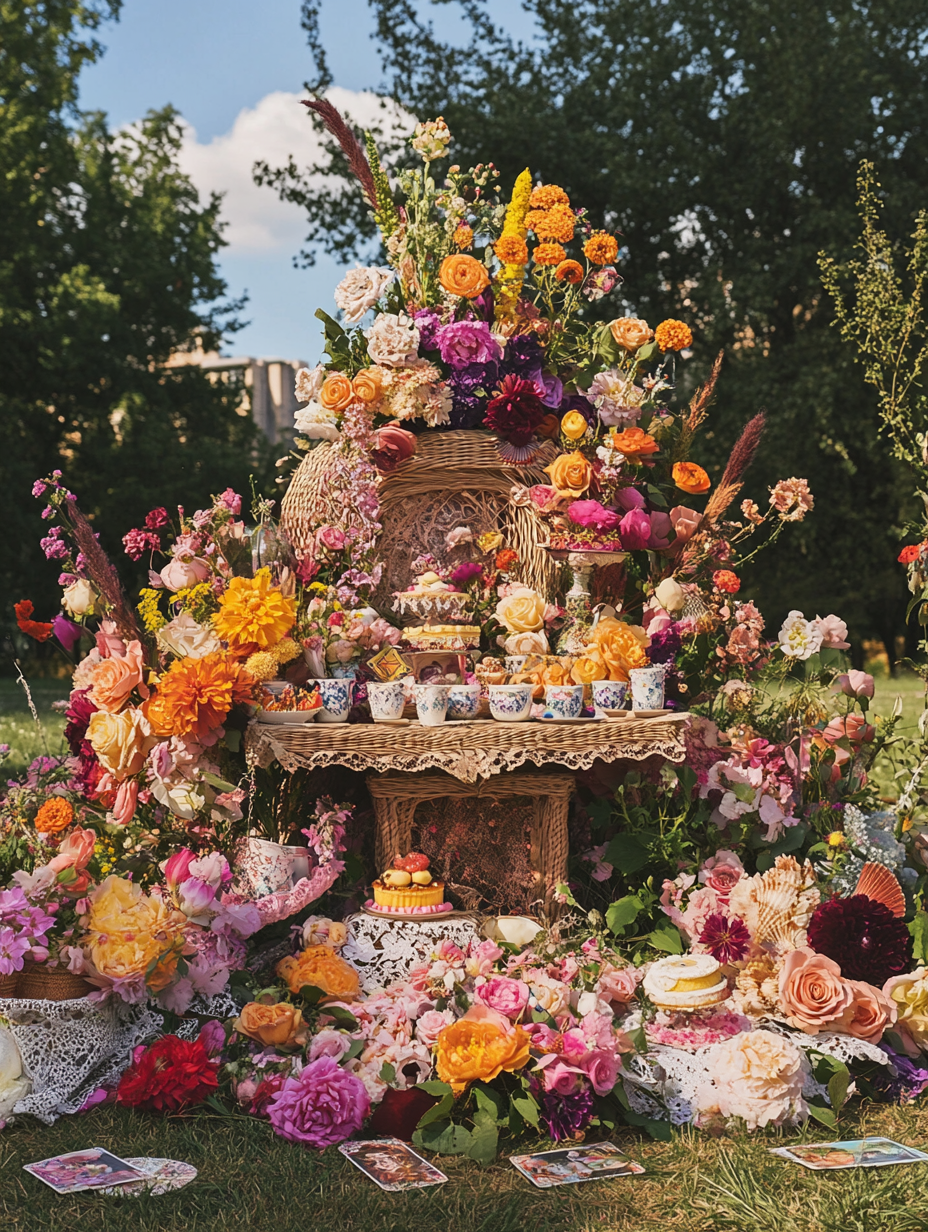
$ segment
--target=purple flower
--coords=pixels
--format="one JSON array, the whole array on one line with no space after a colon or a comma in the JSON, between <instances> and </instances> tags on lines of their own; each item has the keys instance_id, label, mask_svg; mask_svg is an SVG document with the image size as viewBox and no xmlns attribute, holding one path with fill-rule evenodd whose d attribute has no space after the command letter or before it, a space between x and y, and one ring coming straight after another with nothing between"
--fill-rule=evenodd
<instances>
[{"instance_id":1,"label":"purple flower","mask_svg":"<svg viewBox=\"0 0 928 1232\"><path fill-rule=\"evenodd\" d=\"M563 399L563 383L557 376L549 374L543 374L541 383L544 389L542 400L545 406L554 409L558 409Z\"/></svg>"},{"instance_id":2,"label":"purple flower","mask_svg":"<svg viewBox=\"0 0 928 1232\"><path fill-rule=\"evenodd\" d=\"M58 584L63 587L67 587L77 580L77 575L75 574L65 572L59 575Z\"/></svg>"},{"instance_id":3,"label":"purple flower","mask_svg":"<svg viewBox=\"0 0 928 1232\"><path fill-rule=\"evenodd\" d=\"M676 626L672 624L652 635L648 651L648 656L652 664L671 663L675 655L682 649L682 639Z\"/></svg>"},{"instance_id":4,"label":"purple flower","mask_svg":"<svg viewBox=\"0 0 928 1232\"><path fill-rule=\"evenodd\" d=\"M323 1056L305 1066L299 1074L288 1076L268 1106L267 1113L275 1132L287 1140L320 1149L345 1140L360 1128L370 1109L369 1096L361 1080L343 1069L330 1057Z\"/></svg>"},{"instance_id":5,"label":"purple flower","mask_svg":"<svg viewBox=\"0 0 928 1232\"><path fill-rule=\"evenodd\" d=\"M242 503L242 497L230 488L226 488L220 495L217 502L222 505L235 515L241 513Z\"/></svg>"},{"instance_id":6,"label":"purple flower","mask_svg":"<svg viewBox=\"0 0 928 1232\"><path fill-rule=\"evenodd\" d=\"M24 957L31 947L30 939L23 934L15 932L10 926L0 927L0 974L8 975L15 971L22 971L24 964Z\"/></svg>"},{"instance_id":7,"label":"purple flower","mask_svg":"<svg viewBox=\"0 0 928 1232\"><path fill-rule=\"evenodd\" d=\"M462 588L472 583L482 575L483 571L482 567L479 563L466 561L461 564L452 572L450 581L455 585Z\"/></svg>"},{"instance_id":8,"label":"purple flower","mask_svg":"<svg viewBox=\"0 0 928 1232\"><path fill-rule=\"evenodd\" d=\"M728 918L723 913L712 913L707 918L699 939L700 943L706 946L711 954L719 963L726 964L739 961L747 952L751 942L751 935L744 923L736 917Z\"/></svg>"},{"instance_id":9,"label":"purple flower","mask_svg":"<svg viewBox=\"0 0 928 1232\"><path fill-rule=\"evenodd\" d=\"M33 485L32 490L32 494L36 499L44 495L47 489L47 485L41 480L36 480Z\"/></svg>"},{"instance_id":10,"label":"purple flower","mask_svg":"<svg viewBox=\"0 0 928 1232\"><path fill-rule=\"evenodd\" d=\"M897 1053L885 1043L878 1045L890 1058L892 1076L880 1066L880 1072L872 1078L873 1087L891 1102L906 1103L912 1102L928 1088L928 1070L905 1055Z\"/></svg>"},{"instance_id":11,"label":"purple flower","mask_svg":"<svg viewBox=\"0 0 928 1232\"><path fill-rule=\"evenodd\" d=\"M41 514L42 520L49 520L55 516L55 510L53 506L47 505Z\"/></svg>"},{"instance_id":12,"label":"purple flower","mask_svg":"<svg viewBox=\"0 0 928 1232\"><path fill-rule=\"evenodd\" d=\"M61 541L62 531L60 527L51 527L47 536L39 541L47 559L65 559L68 555L67 545Z\"/></svg>"},{"instance_id":13,"label":"purple flower","mask_svg":"<svg viewBox=\"0 0 928 1232\"><path fill-rule=\"evenodd\" d=\"M614 530L619 524L619 517L611 510L607 509L599 502L595 500L574 501L567 509L568 516L572 522L583 527L592 527L601 532L608 532Z\"/></svg>"},{"instance_id":14,"label":"purple flower","mask_svg":"<svg viewBox=\"0 0 928 1232\"><path fill-rule=\"evenodd\" d=\"M541 389L544 385L542 370L543 356L541 348L535 336L530 334L521 334L510 337L507 343L500 375L512 374L537 383Z\"/></svg>"},{"instance_id":15,"label":"purple flower","mask_svg":"<svg viewBox=\"0 0 928 1232\"><path fill-rule=\"evenodd\" d=\"M624 548L634 550L647 548L651 533L651 524L648 515L639 509L631 509L620 521L620 532Z\"/></svg>"},{"instance_id":16,"label":"purple flower","mask_svg":"<svg viewBox=\"0 0 928 1232\"><path fill-rule=\"evenodd\" d=\"M473 363L485 364L499 359L501 355L501 347L491 333L488 324L483 321L460 321L443 326L437 331L435 338L443 361L456 369L463 368Z\"/></svg>"},{"instance_id":17,"label":"purple flower","mask_svg":"<svg viewBox=\"0 0 928 1232\"><path fill-rule=\"evenodd\" d=\"M52 622L54 635L66 651L70 653L79 640L82 632L82 627L59 613Z\"/></svg>"},{"instance_id":18,"label":"purple flower","mask_svg":"<svg viewBox=\"0 0 928 1232\"><path fill-rule=\"evenodd\" d=\"M451 426L457 429L474 427L482 422L487 399L487 391L495 387L497 381L498 365L495 361L487 364L473 363L452 372L449 379L453 400L451 415Z\"/></svg>"},{"instance_id":19,"label":"purple flower","mask_svg":"<svg viewBox=\"0 0 928 1232\"><path fill-rule=\"evenodd\" d=\"M420 351L433 350L437 348L436 337L437 332L441 327L440 317L429 309L421 309L414 314L414 319L419 331Z\"/></svg>"},{"instance_id":20,"label":"purple flower","mask_svg":"<svg viewBox=\"0 0 928 1232\"><path fill-rule=\"evenodd\" d=\"M585 396L578 394L572 394L562 400L558 412L561 417L571 411L577 411L585 417L588 424L593 425L597 424L597 411Z\"/></svg>"},{"instance_id":21,"label":"purple flower","mask_svg":"<svg viewBox=\"0 0 928 1232\"><path fill-rule=\"evenodd\" d=\"M589 1085L585 1084L579 1091L568 1095L561 1095L554 1091L540 1093L541 1115L551 1137L554 1141L579 1140L592 1120L594 1108L594 1093Z\"/></svg>"},{"instance_id":22,"label":"purple flower","mask_svg":"<svg viewBox=\"0 0 928 1232\"><path fill-rule=\"evenodd\" d=\"M198 1038L203 1044L209 1057L214 1058L220 1055L225 1045L226 1036L222 1023L216 1020L211 1020L202 1025Z\"/></svg>"}]
</instances>

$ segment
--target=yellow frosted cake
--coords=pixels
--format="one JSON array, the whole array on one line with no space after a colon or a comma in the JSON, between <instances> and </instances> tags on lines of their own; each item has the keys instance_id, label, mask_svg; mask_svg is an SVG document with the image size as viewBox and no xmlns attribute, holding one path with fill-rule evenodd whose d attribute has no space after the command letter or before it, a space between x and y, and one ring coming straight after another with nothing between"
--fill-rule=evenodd
<instances>
[{"instance_id":1,"label":"yellow frosted cake","mask_svg":"<svg viewBox=\"0 0 928 1232\"><path fill-rule=\"evenodd\" d=\"M392 868L385 871L373 884L373 902L369 901L367 905L381 911L400 914L439 914L451 910L451 904L444 902L444 882L434 880L428 870L428 857L414 852L405 857L397 857Z\"/></svg>"},{"instance_id":2,"label":"yellow frosted cake","mask_svg":"<svg viewBox=\"0 0 928 1232\"><path fill-rule=\"evenodd\" d=\"M726 1000L729 994L729 988L718 961L709 954L698 955L672 956L655 961L649 969L643 982L644 991L658 1008L666 1010L694 1010Z\"/></svg>"}]
</instances>

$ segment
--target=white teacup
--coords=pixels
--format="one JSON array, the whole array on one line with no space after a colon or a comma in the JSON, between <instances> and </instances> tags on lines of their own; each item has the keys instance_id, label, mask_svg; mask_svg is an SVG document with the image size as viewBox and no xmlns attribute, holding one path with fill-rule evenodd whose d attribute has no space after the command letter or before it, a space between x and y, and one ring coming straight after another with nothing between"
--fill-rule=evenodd
<instances>
[{"instance_id":1,"label":"white teacup","mask_svg":"<svg viewBox=\"0 0 928 1232\"><path fill-rule=\"evenodd\" d=\"M477 716L480 706L480 686L476 684L461 684L450 686L447 715L449 719L458 720L473 719Z\"/></svg>"},{"instance_id":2,"label":"white teacup","mask_svg":"<svg viewBox=\"0 0 928 1232\"><path fill-rule=\"evenodd\" d=\"M451 686L434 684L415 684L415 697L417 713L420 723L424 726L437 726L443 724L446 718Z\"/></svg>"},{"instance_id":3,"label":"white teacup","mask_svg":"<svg viewBox=\"0 0 928 1232\"><path fill-rule=\"evenodd\" d=\"M580 716L583 704L584 685L550 685L546 687L545 694L546 708L551 711L552 715L559 718L576 718Z\"/></svg>"},{"instance_id":4,"label":"white teacup","mask_svg":"<svg viewBox=\"0 0 928 1232\"><path fill-rule=\"evenodd\" d=\"M370 682L367 687L371 714L375 721L394 721L402 717L405 701L405 692L402 683L398 681L391 682Z\"/></svg>"},{"instance_id":5,"label":"white teacup","mask_svg":"<svg viewBox=\"0 0 928 1232\"><path fill-rule=\"evenodd\" d=\"M665 667L662 663L646 667L630 669L629 673L633 711L662 709L664 705L665 675Z\"/></svg>"},{"instance_id":6,"label":"white teacup","mask_svg":"<svg viewBox=\"0 0 928 1232\"><path fill-rule=\"evenodd\" d=\"M627 690L627 683L620 681L603 680L592 682L592 692L595 706L607 711L614 711L621 710L625 705Z\"/></svg>"},{"instance_id":7,"label":"white teacup","mask_svg":"<svg viewBox=\"0 0 928 1232\"><path fill-rule=\"evenodd\" d=\"M316 681L321 696L322 706L319 715L319 721L325 723L339 723L347 721L348 716L351 706L353 681L346 679L327 678Z\"/></svg>"},{"instance_id":8,"label":"white teacup","mask_svg":"<svg viewBox=\"0 0 928 1232\"><path fill-rule=\"evenodd\" d=\"M526 720L530 717L533 697L533 689L531 683L521 684L489 685L489 702L491 714L495 720L503 722L516 722Z\"/></svg>"}]
</instances>

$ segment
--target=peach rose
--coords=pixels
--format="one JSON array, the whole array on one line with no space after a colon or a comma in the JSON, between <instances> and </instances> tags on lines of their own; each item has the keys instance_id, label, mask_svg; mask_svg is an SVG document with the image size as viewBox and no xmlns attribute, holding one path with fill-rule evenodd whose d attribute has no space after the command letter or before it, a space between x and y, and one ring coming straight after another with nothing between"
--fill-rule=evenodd
<instances>
[{"instance_id":1,"label":"peach rose","mask_svg":"<svg viewBox=\"0 0 928 1232\"><path fill-rule=\"evenodd\" d=\"M462 254L453 254L443 260L439 270L439 280L443 288L451 294L470 299L478 297L489 286L489 276L484 265L472 257Z\"/></svg>"},{"instance_id":2,"label":"peach rose","mask_svg":"<svg viewBox=\"0 0 928 1232\"><path fill-rule=\"evenodd\" d=\"M690 494L700 494L707 491L712 484L707 473L703 468L692 462L678 462L673 465L672 476L677 487Z\"/></svg>"},{"instance_id":3,"label":"peach rose","mask_svg":"<svg viewBox=\"0 0 928 1232\"><path fill-rule=\"evenodd\" d=\"M165 587L170 591L174 592L194 586L206 580L210 574L209 566L205 560L197 557L192 557L188 559L175 558L161 570L160 577Z\"/></svg>"},{"instance_id":4,"label":"peach rose","mask_svg":"<svg viewBox=\"0 0 928 1232\"><path fill-rule=\"evenodd\" d=\"M800 1030L813 1034L836 1023L853 1005L855 993L849 981L843 980L838 964L825 956L804 947L787 954L780 972L778 990L779 1007L789 1023Z\"/></svg>"},{"instance_id":5,"label":"peach rose","mask_svg":"<svg viewBox=\"0 0 928 1232\"><path fill-rule=\"evenodd\" d=\"M897 1015L897 1007L890 997L882 990L862 981L847 981L854 994L852 1003L840 1022L836 1025L841 1031L874 1044L878 1044L885 1030L896 1023Z\"/></svg>"},{"instance_id":6,"label":"peach rose","mask_svg":"<svg viewBox=\"0 0 928 1232\"><path fill-rule=\"evenodd\" d=\"M613 1004L624 1005L629 1003L636 994L638 983L635 968L631 967L617 968L606 961L601 967L596 989L604 998Z\"/></svg>"},{"instance_id":7,"label":"peach rose","mask_svg":"<svg viewBox=\"0 0 928 1232\"><path fill-rule=\"evenodd\" d=\"M519 588L498 602L495 612L496 618L511 634L540 631L544 623L545 600L536 592L527 588Z\"/></svg>"},{"instance_id":8,"label":"peach rose","mask_svg":"<svg viewBox=\"0 0 928 1232\"><path fill-rule=\"evenodd\" d=\"M276 965L276 973L286 980L291 993L298 994L305 984L320 988L328 997L351 1001L356 997L360 987L358 973L350 964L336 955L332 949L324 945L313 945L306 948L300 955L283 959Z\"/></svg>"},{"instance_id":9,"label":"peach rose","mask_svg":"<svg viewBox=\"0 0 928 1232\"><path fill-rule=\"evenodd\" d=\"M559 455L545 470L550 477L553 487L561 494L578 498L584 494L589 487L593 474L592 465L582 453L576 451Z\"/></svg>"},{"instance_id":10,"label":"peach rose","mask_svg":"<svg viewBox=\"0 0 928 1232\"><path fill-rule=\"evenodd\" d=\"M106 658L94 668L93 685L90 691L90 697L98 709L115 713L121 709L135 688L142 686L144 665L142 647L138 641L132 641L127 646L125 656Z\"/></svg>"},{"instance_id":11,"label":"peach rose","mask_svg":"<svg viewBox=\"0 0 928 1232\"><path fill-rule=\"evenodd\" d=\"M265 1004L252 1001L243 1007L238 1018L233 1023L233 1029L269 1047L303 1046L308 1038L308 1025L303 1022L301 1010L287 1003Z\"/></svg>"},{"instance_id":12,"label":"peach rose","mask_svg":"<svg viewBox=\"0 0 928 1232\"><path fill-rule=\"evenodd\" d=\"M702 515L695 511L683 506L677 506L670 510L670 517L675 533L674 545L683 545L692 537L702 519Z\"/></svg>"},{"instance_id":13,"label":"peach rose","mask_svg":"<svg viewBox=\"0 0 928 1232\"><path fill-rule=\"evenodd\" d=\"M148 721L141 710L130 708L117 714L99 710L93 714L87 727L87 738L102 765L119 781L137 773L142 769L147 753L156 741Z\"/></svg>"},{"instance_id":14,"label":"peach rose","mask_svg":"<svg viewBox=\"0 0 928 1232\"><path fill-rule=\"evenodd\" d=\"M382 373L375 367L368 367L360 370L353 379L352 387L355 398L366 404L373 404L380 400L382 393Z\"/></svg>"},{"instance_id":15,"label":"peach rose","mask_svg":"<svg viewBox=\"0 0 928 1232\"><path fill-rule=\"evenodd\" d=\"M625 350L633 352L653 339L653 332L643 319L631 317L622 317L612 322L609 328L615 342Z\"/></svg>"},{"instance_id":16,"label":"peach rose","mask_svg":"<svg viewBox=\"0 0 928 1232\"><path fill-rule=\"evenodd\" d=\"M354 395L352 383L344 373L338 372L330 372L325 379L318 396L320 404L328 411L332 412L344 410L352 402Z\"/></svg>"}]
</instances>

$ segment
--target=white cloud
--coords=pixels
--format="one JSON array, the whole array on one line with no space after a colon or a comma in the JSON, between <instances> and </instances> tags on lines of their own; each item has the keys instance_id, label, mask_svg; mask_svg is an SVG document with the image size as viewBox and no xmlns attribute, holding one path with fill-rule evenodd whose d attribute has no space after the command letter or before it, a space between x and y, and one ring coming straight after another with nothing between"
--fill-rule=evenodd
<instances>
[{"instance_id":1,"label":"white cloud","mask_svg":"<svg viewBox=\"0 0 928 1232\"><path fill-rule=\"evenodd\" d=\"M259 159L273 167L285 165L292 154L298 166L307 167L320 159L320 140L300 100L303 95L276 91L262 98L254 108L241 110L230 131L204 144L198 142L194 128L187 126L180 162L203 196L215 191L224 194L221 217L229 224L225 233L228 245L224 252L239 255L278 251L295 252L307 233L305 215L300 207L280 200L273 188L256 186L252 178L252 168ZM414 122L391 109L385 113L381 99L373 93L333 88L326 97L355 123L369 128L374 123L385 128L388 115L402 132L410 132Z\"/></svg>"}]
</instances>

